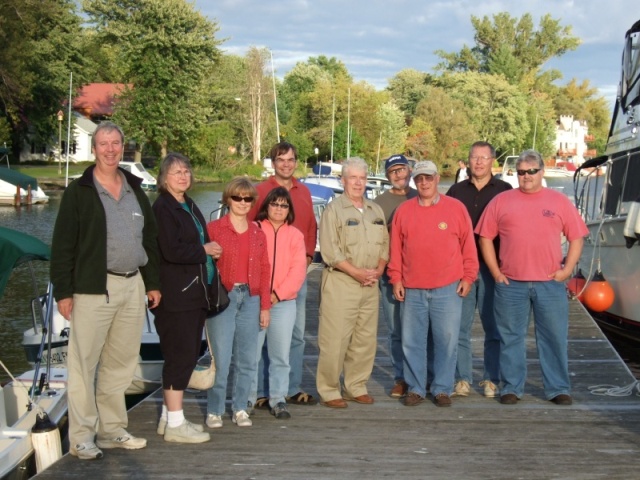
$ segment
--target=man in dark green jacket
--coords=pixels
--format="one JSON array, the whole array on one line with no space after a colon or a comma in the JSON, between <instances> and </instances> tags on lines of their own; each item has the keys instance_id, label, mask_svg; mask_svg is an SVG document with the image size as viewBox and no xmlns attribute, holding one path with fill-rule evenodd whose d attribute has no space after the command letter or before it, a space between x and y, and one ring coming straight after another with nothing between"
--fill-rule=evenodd
<instances>
[{"instance_id":1,"label":"man in dark green jacket","mask_svg":"<svg viewBox=\"0 0 640 480\"><path fill-rule=\"evenodd\" d=\"M68 369L69 427L70 453L81 459L95 459L103 457L100 448L140 449L146 446L146 440L134 437L126 431L127 419L124 392L130 384L137 364L146 306L145 295L151 309L160 302L160 289L156 222L149 201L140 187L141 179L117 167L124 151L124 136L121 128L110 122L103 122L97 127L92 140L92 148L96 161L80 178L70 184L63 195L52 239L51 276L59 312L71 323L67 363Z\"/></svg>"}]
</instances>

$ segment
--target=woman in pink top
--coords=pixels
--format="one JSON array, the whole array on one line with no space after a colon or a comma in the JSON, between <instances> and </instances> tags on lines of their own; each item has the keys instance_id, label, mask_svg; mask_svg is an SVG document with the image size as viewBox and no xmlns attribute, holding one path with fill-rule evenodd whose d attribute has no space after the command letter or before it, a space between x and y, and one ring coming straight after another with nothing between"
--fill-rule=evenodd
<instances>
[{"instance_id":1,"label":"woman in pink top","mask_svg":"<svg viewBox=\"0 0 640 480\"><path fill-rule=\"evenodd\" d=\"M291 340L296 317L296 297L305 279L307 266L305 249L304 236L297 228L292 226L295 216L290 196L286 188L279 187L270 191L265 198L258 212L256 219L267 238L268 254L271 270L270 294L271 304L271 321L269 327L260 331L258 343L257 356L261 355L265 337L267 342L269 374L263 385L258 386L258 373L254 378L250 400L254 404L266 407L268 394L268 404L273 415L278 419L286 419L290 418L285 399L288 391L290 366L289 359ZM259 395L260 401L255 400Z\"/></svg>"},{"instance_id":2,"label":"woman in pink top","mask_svg":"<svg viewBox=\"0 0 640 480\"><path fill-rule=\"evenodd\" d=\"M214 239L223 249L217 264L223 283L229 292L230 304L223 312L207 320L207 328L211 339L212 351L217 370L213 387L208 390L207 415L206 423L209 428L218 428L222 426L222 415L224 415L229 369L233 357L234 375L232 398L232 421L239 426L251 426L252 422L247 411L249 396L257 369L256 349L260 330L268 327L270 318L269 311L271 307L269 284L270 278L270 267L267 252L267 243L265 235L255 223L248 221L247 215L257 197L257 192L249 180L243 177L236 177L226 186L221 200L229 207L229 213L220 219L209 223L207 229L210 239Z\"/></svg>"}]
</instances>

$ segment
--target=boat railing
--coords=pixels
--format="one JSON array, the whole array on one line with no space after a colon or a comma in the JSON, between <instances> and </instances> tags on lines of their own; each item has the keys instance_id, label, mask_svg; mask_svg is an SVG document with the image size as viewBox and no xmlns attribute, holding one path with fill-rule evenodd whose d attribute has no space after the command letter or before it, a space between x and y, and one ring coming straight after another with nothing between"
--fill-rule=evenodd
<instances>
[{"instance_id":1,"label":"boat railing","mask_svg":"<svg viewBox=\"0 0 640 480\"><path fill-rule=\"evenodd\" d=\"M33 381L30 393L30 400L33 401L37 393L49 388L49 380L51 377L51 355L47 355L46 364L46 373L39 375L43 354L45 349L51 353L52 341L52 328L50 328L53 316L54 305L53 290L53 285L49 281L47 292L44 296L44 305L41 301L39 297L32 301L32 311L36 309L42 322L42 333L40 345L36 358L34 366L34 374ZM33 313L34 329L36 322L36 316L34 311ZM40 308L35 308L36 304Z\"/></svg>"}]
</instances>

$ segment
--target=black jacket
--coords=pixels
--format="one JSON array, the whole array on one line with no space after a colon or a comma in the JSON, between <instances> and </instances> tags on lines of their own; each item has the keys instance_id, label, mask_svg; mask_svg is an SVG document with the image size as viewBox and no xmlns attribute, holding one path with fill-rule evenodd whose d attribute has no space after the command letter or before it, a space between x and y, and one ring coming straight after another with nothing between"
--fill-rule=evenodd
<instances>
[{"instance_id":1,"label":"black jacket","mask_svg":"<svg viewBox=\"0 0 640 480\"><path fill-rule=\"evenodd\" d=\"M174 312L193 310L200 308L208 308L207 292L208 286L206 268L206 255L196 226L192 217L170 193L164 192L159 195L152 207L158 226L158 241L160 253L160 278L162 298L159 308ZM202 226L205 238L205 244L209 242L205 219L201 212L194 202L185 193L185 201Z\"/></svg>"}]
</instances>

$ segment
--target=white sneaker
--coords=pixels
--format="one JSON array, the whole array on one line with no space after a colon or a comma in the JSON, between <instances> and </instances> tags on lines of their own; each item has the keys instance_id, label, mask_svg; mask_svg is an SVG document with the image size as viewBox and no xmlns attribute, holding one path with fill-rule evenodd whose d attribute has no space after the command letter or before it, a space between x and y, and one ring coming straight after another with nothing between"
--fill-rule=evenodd
<instances>
[{"instance_id":1,"label":"white sneaker","mask_svg":"<svg viewBox=\"0 0 640 480\"><path fill-rule=\"evenodd\" d=\"M252 422L248 415L246 411L242 410L235 412L232 417L232 422L236 424L237 426L242 427L247 427L252 426Z\"/></svg>"},{"instance_id":2,"label":"white sneaker","mask_svg":"<svg viewBox=\"0 0 640 480\"><path fill-rule=\"evenodd\" d=\"M461 380L456 383L452 396L465 396L463 397L469 396L470 390L470 385L467 381L463 380Z\"/></svg>"},{"instance_id":3,"label":"white sneaker","mask_svg":"<svg viewBox=\"0 0 640 480\"><path fill-rule=\"evenodd\" d=\"M129 433L125 433L125 434L119 437L112 439L98 439L96 443L98 447L106 449L116 448L131 449L138 449L145 448L147 444L146 439L142 438L135 437Z\"/></svg>"},{"instance_id":4,"label":"white sneaker","mask_svg":"<svg viewBox=\"0 0 640 480\"><path fill-rule=\"evenodd\" d=\"M212 414L207 414L206 424L208 428L220 428L223 426L223 422L221 416Z\"/></svg>"},{"instance_id":5,"label":"white sneaker","mask_svg":"<svg viewBox=\"0 0 640 480\"><path fill-rule=\"evenodd\" d=\"M210 434L197 429L200 425L195 425L185 419L182 424L177 427L166 427L164 436L164 440L168 442L185 443L203 443L210 440Z\"/></svg>"},{"instance_id":6,"label":"white sneaker","mask_svg":"<svg viewBox=\"0 0 640 480\"><path fill-rule=\"evenodd\" d=\"M103 452L92 442L87 442L79 444L70 447L69 452L72 455L77 457L82 460L88 460L99 459L103 457Z\"/></svg>"},{"instance_id":7,"label":"white sneaker","mask_svg":"<svg viewBox=\"0 0 640 480\"><path fill-rule=\"evenodd\" d=\"M160 418L157 428L157 434L160 435L164 435L167 425L167 420L165 419ZM202 432L204 431L204 427L200 424L196 424L189 422L196 431ZM188 422L189 421L185 419L185 421L187 421Z\"/></svg>"},{"instance_id":8,"label":"white sneaker","mask_svg":"<svg viewBox=\"0 0 640 480\"><path fill-rule=\"evenodd\" d=\"M495 397L499 394L499 390L497 386L492 382L489 380L484 380L479 383L479 386L484 387L484 396L487 397L491 398Z\"/></svg>"}]
</instances>

